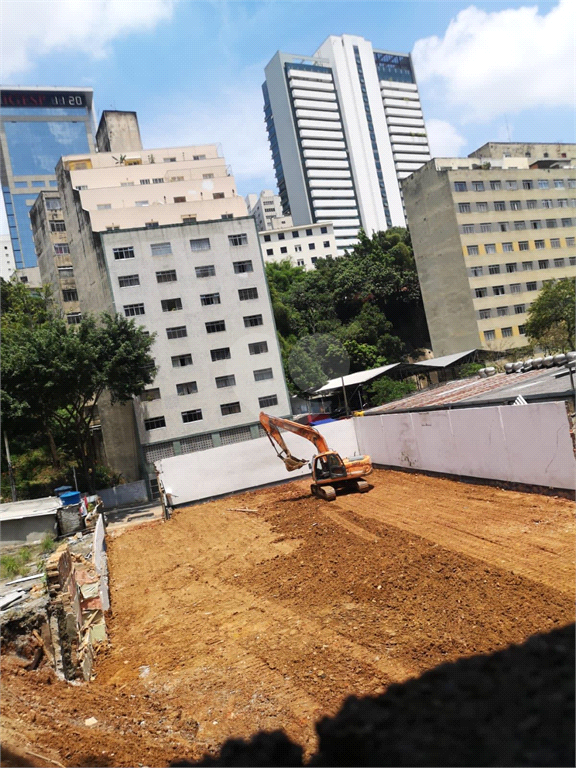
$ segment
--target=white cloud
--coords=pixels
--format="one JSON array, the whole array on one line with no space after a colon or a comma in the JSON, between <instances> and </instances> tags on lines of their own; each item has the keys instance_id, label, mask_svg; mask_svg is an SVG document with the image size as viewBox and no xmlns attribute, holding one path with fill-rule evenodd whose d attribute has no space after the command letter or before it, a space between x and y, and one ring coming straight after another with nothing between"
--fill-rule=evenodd
<instances>
[{"instance_id":1,"label":"white cloud","mask_svg":"<svg viewBox=\"0 0 576 768\"><path fill-rule=\"evenodd\" d=\"M158 122L150 124L141 119L141 129L145 146L156 147L181 146L199 144L221 144L223 154L240 186L250 185L250 179L254 181L273 177L273 166L264 122L261 84L264 80L263 65L259 63L240 71L237 78L218 90L209 89L210 99L186 100L179 95L173 105L165 103L158 107Z\"/></svg>"},{"instance_id":2,"label":"white cloud","mask_svg":"<svg viewBox=\"0 0 576 768\"><path fill-rule=\"evenodd\" d=\"M457 129L452 126L449 122L433 118L426 121L426 128L432 157L456 157L460 156L461 150L467 143L467 139L458 133Z\"/></svg>"},{"instance_id":3,"label":"white cloud","mask_svg":"<svg viewBox=\"0 0 576 768\"><path fill-rule=\"evenodd\" d=\"M540 15L537 7L521 7L488 13L473 6L461 11L450 23L443 38L429 37L417 41L412 52L419 85L428 83L439 98L444 97L448 106L459 108L463 122L487 122L501 115L516 113L529 108L573 107L575 98L574 77L574 57L576 30L576 4L571 0L562 0L545 15Z\"/></svg>"},{"instance_id":4,"label":"white cloud","mask_svg":"<svg viewBox=\"0 0 576 768\"><path fill-rule=\"evenodd\" d=\"M84 52L96 58L102 58L108 54L111 40L130 33L152 29L161 21L170 19L176 0L144 0L140 2L125 0L26 0L22 2L3 0L1 18L3 28L1 52L1 74L3 82L31 68L38 56L61 51L71 50Z\"/></svg>"}]
</instances>

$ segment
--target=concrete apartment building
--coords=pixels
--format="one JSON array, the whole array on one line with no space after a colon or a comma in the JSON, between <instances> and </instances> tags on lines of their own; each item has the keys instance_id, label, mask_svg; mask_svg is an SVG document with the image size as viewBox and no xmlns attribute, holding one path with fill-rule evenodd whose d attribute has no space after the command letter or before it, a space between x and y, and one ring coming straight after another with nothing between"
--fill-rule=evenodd
<instances>
[{"instance_id":1,"label":"concrete apartment building","mask_svg":"<svg viewBox=\"0 0 576 768\"><path fill-rule=\"evenodd\" d=\"M68 324L78 324L82 320L76 283L59 192L55 190L40 192L32 208L30 214L41 282L52 286L52 295Z\"/></svg>"},{"instance_id":2,"label":"concrete apartment building","mask_svg":"<svg viewBox=\"0 0 576 768\"><path fill-rule=\"evenodd\" d=\"M256 226L253 218L248 216L243 198L236 194L234 179L215 145L146 150L135 148L129 130L119 131L127 113L116 123L113 113L105 113L99 129L99 147L110 146L112 151L63 157L57 168L60 201L81 312L117 312L133 318L156 337L152 352L159 370L154 383L130 406L109 408L104 401L99 409L105 451L111 466L131 481L145 475L154 489L154 460L260 436L258 417L261 408L279 416L291 413ZM49 230L39 226L36 234L43 252L50 252ZM46 272L54 282L55 270L46 266Z\"/></svg>"},{"instance_id":3,"label":"concrete apartment building","mask_svg":"<svg viewBox=\"0 0 576 768\"><path fill-rule=\"evenodd\" d=\"M7 86L0 89L1 106L0 113L0 163L3 197L15 261L17 269L36 268L37 262L29 214L40 190L57 187L55 168L62 154L94 152L94 127L93 92L91 88L15 86ZM29 284L34 284L37 273L24 273Z\"/></svg>"},{"instance_id":4,"label":"concrete apartment building","mask_svg":"<svg viewBox=\"0 0 576 768\"><path fill-rule=\"evenodd\" d=\"M292 215L295 226L332 221L339 251L355 244L360 226L369 234L395 226L406 226L400 182L430 158L427 135L410 55L373 49L372 44L360 36L329 36L312 57L277 52L265 69L266 79L263 88L265 118L284 215Z\"/></svg>"},{"instance_id":5,"label":"concrete apartment building","mask_svg":"<svg viewBox=\"0 0 576 768\"><path fill-rule=\"evenodd\" d=\"M263 190L260 195L250 194L246 196L245 201L247 206L248 214L254 217L258 231L273 229L272 220L282 216L282 208L280 196L275 194L270 190Z\"/></svg>"},{"instance_id":6,"label":"concrete apartment building","mask_svg":"<svg viewBox=\"0 0 576 768\"><path fill-rule=\"evenodd\" d=\"M294 267L302 267L308 270L313 268L319 258L339 257L332 222L326 222L322 225L304 226L293 226L291 217L283 217L272 220L273 228L259 233L260 243L265 262L280 262L288 259Z\"/></svg>"},{"instance_id":7,"label":"concrete apartment building","mask_svg":"<svg viewBox=\"0 0 576 768\"><path fill-rule=\"evenodd\" d=\"M403 188L408 220L434 355L440 356L475 348L502 350L525 345L524 326L527 312L545 281L576 276L576 144L527 144L489 143L464 158L435 158L404 181Z\"/></svg>"}]
</instances>

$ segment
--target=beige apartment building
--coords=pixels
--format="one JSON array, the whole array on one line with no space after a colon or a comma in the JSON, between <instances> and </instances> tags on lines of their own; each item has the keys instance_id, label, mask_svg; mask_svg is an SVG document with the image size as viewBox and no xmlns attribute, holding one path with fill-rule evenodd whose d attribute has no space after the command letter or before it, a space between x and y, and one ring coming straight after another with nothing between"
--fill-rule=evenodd
<instances>
[{"instance_id":1,"label":"beige apartment building","mask_svg":"<svg viewBox=\"0 0 576 768\"><path fill-rule=\"evenodd\" d=\"M244 199L236 193L234 177L214 145L145 150L141 146L134 113L104 113L96 139L100 152L63 157L56 169L59 192L45 195L36 203L33 224L43 278L63 294L61 269L70 267L82 313L118 312L156 335L152 351L158 370L154 382L132 404L112 407L102 400L99 410L104 448L109 464L129 481L145 476L155 490L154 460L260 437L259 413L262 408L277 416L290 415L290 405L255 220L248 216ZM69 254L56 251L66 244Z\"/></svg>"},{"instance_id":2,"label":"beige apartment building","mask_svg":"<svg viewBox=\"0 0 576 768\"><path fill-rule=\"evenodd\" d=\"M439 356L480 347L500 351L525 345L527 341L524 330L528 310L545 282L564 277L576 278L576 144L515 144L489 143L466 158L438 158L431 160L403 182L404 199L433 350Z\"/></svg>"},{"instance_id":3,"label":"beige apartment building","mask_svg":"<svg viewBox=\"0 0 576 768\"><path fill-rule=\"evenodd\" d=\"M291 216L275 218L271 220L271 230L259 232L260 243L265 262L280 262L288 259L294 267L302 267L307 270L314 268L318 258L324 258L337 257L341 255L338 251L332 222L324 222L318 224L299 226L294 226Z\"/></svg>"}]
</instances>

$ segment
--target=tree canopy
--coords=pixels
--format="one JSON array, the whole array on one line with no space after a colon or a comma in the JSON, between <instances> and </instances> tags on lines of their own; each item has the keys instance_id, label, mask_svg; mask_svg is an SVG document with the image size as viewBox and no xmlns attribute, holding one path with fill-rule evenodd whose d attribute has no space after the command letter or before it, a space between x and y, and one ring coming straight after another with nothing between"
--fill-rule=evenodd
<instances>
[{"instance_id":1,"label":"tree canopy","mask_svg":"<svg viewBox=\"0 0 576 768\"><path fill-rule=\"evenodd\" d=\"M70 448L87 485L91 487L95 461L90 436L90 427L98 401L104 390L109 391L113 403L127 402L153 380L155 371L153 358L149 354L153 339L131 320L119 315L102 314L98 317L85 316L78 326L69 325L51 309L46 293L29 293L26 288L17 284L1 282L3 315L2 364L3 369L1 393L4 427L11 433L34 426L45 434L51 445L53 461L58 462L53 435L57 433Z\"/></svg>"},{"instance_id":2,"label":"tree canopy","mask_svg":"<svg viewBox=\"0 0 576 768\"><path fill-rule=\"evenodd\" d=\"M529 309L525 330L528 337L546 351L568 351L574 349L575 343L574 335L575 330L576 297L574 280L569 277L544 283L538 296Z\"/></svg>"},{"instance_id":3,"label":"tree canopy","mask_svg":"<svg viewBox=\"0 0 576 768\"><path fill-rule=\"evenodd\" d=\"M429 345L429 337L410 238L408 230L396 227L369 237L360 230L358 244L342 257L317 260L315 269L307 272L287 261L267 264L266 268L275 318L289 384L293 391L302 391L290 375L289 359L298 341L313 334L332 334L339 340L350 359L350 373L398 361L407 353Z\"/></svg>"}]
</instances>

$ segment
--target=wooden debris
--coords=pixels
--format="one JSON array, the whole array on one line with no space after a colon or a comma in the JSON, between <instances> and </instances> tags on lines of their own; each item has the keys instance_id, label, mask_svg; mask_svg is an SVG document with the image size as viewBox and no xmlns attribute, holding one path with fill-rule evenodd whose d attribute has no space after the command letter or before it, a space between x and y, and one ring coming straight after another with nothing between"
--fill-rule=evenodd
<instances>
[{"instance_id":1,"label":"wooden debris","mask_svg":"<svg viewBox=\"0 0 576 768\"><path fill-rule=\"evenodd\" d=\"M239 508L228 508L227 512L228 511L242 512L255 513L259 511L257 509Z\"/></svg>"},{"instance_id":2,"label":"wooden debris","mask_svg":"<svg viewBox=\"0 0 576 768\"><path fill-rule=\"evenodd\" d=\"M66 767L62 764L56 761L34 752L30 750L25 750L26 753L33 756L37 758L53 764L54 765L58 766L60 768L64 768Z\"/></svg>"}]
</instances>

